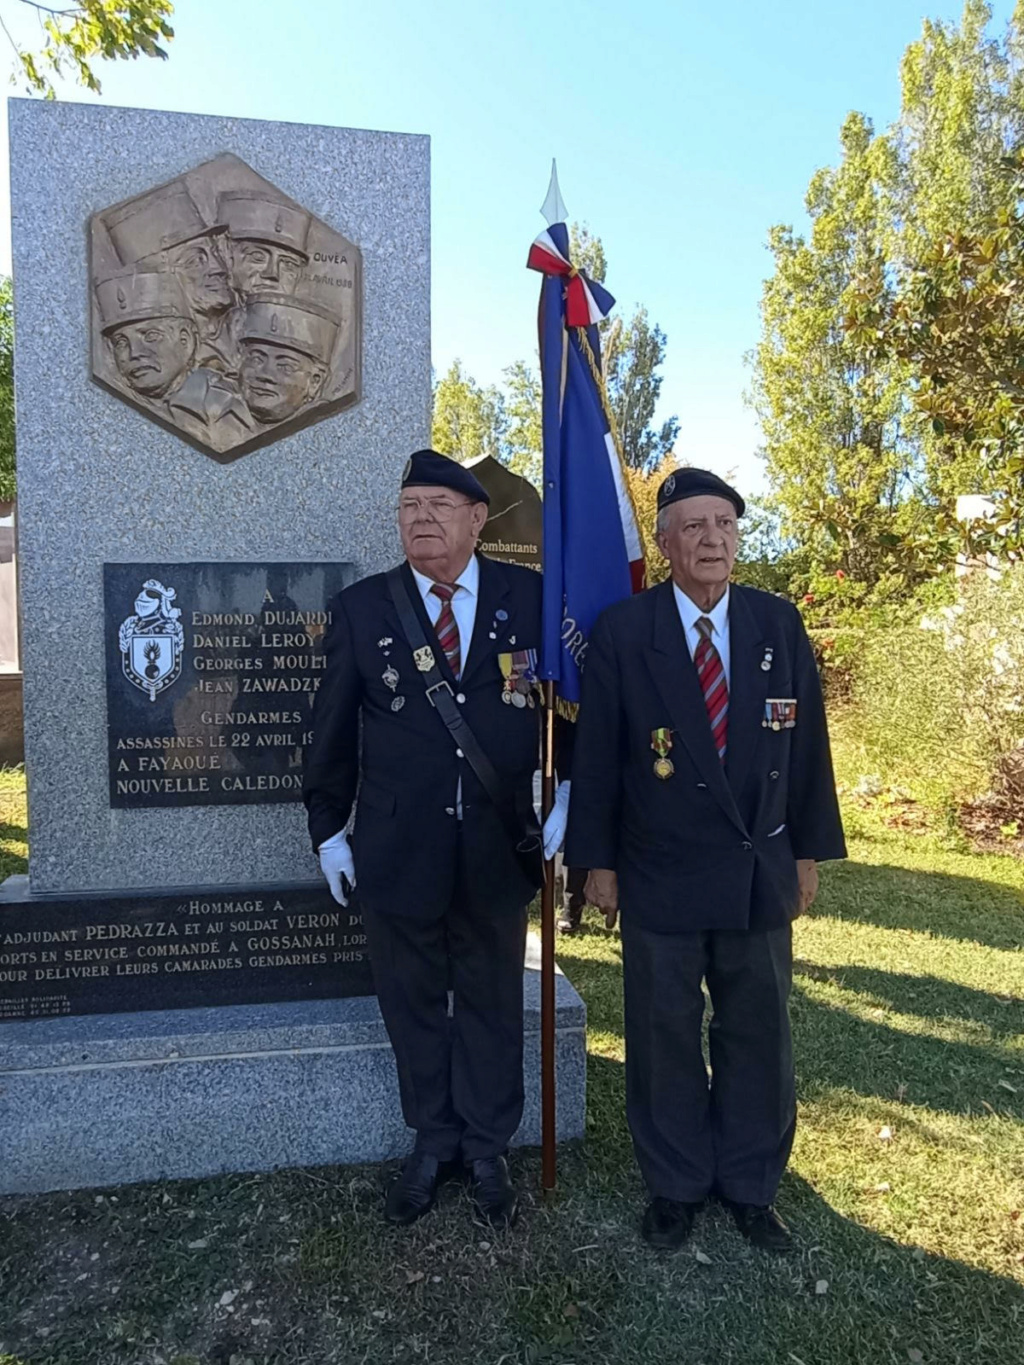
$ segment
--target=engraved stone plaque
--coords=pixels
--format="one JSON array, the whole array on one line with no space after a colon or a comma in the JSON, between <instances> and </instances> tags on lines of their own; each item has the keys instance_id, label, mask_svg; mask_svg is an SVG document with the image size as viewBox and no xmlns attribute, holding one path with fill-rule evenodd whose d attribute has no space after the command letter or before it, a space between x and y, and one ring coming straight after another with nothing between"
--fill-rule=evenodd
<instances>
[{"instance_id":1,"label":"engraved stone plaque","mask_svg":"<svg viewBox=\"0 0 1024 1365\"><path fill-rule=\"evenodd\" d=\"M89 222L93 377L99 384L216 459L226 462L356 403L360 393L361 317L361 259L358 247L231 154L223 154L164 185L93 214Z\"/></svg>"},{"instance_id":2,"label":"engraved stone plaque","mask_svg":"<svg viewBox=\"0 0 1024 1365\"><path fill-rule=\"evenodd\" d=\"M240 563L242 562L105 564L104 570L109 778L110 805L116 808L247 805L301 800L302 748L308 742L313 705L324 667L323 638L330 623L332 598L355 579L354 565L344 562Z\"/></svg>"},{"instance_id":3,"label":"engraved stone plaque","mask_svg":"<svg viewBox=\"0 0 1024 1365\"><path fill-rule=\"evenodd\" d=\"M27 895L23 878L12 878L0 888L0 1022L76 1015L339 998L374 993L361 912L352 898L347 908L336 904L325 886L273 886L81 895L51 898ZM187 868L187 850L180 850L177 865L170 856L167 867Z\"/></svg>"}]
</instances>

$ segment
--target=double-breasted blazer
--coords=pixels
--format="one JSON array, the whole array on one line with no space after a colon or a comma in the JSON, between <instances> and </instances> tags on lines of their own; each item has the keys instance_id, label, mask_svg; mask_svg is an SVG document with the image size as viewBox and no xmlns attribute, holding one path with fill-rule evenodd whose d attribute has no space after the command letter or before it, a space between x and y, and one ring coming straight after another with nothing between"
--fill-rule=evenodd
<instances>
[{"instance_id":1,"label":"double-breasted blazer","mask_svg":"<svg viewBox=\"0 0 1024 1365\"><path fill-rule=\"evenodd\" d=\"M715 748L696 669L689 652L670 580L604 611L589 638L574 753L566 858L569 865L617 871L621 913L653 931L736 930L779 927L798 911L797 859L843 858L846 852L835 787L820 679L800 614L790 603L754 588L732 585L729 599L730 679L726 757L723 765ZM666 731L672 774L659 778L655 766L659 731Z\"/></svg>"}]
</instances>

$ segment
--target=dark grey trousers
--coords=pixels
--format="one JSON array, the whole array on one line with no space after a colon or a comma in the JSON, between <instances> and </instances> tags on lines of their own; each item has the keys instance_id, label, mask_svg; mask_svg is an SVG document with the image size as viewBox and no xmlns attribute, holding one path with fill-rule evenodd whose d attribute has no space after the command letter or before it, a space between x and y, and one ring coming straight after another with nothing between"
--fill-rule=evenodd
<instances>
[{"instance_id":1,"label":"dark grey trousers","mask_svg":"<svg viewBox=\"0 0 1024 1365\"><path fill-rule=\"evenodd\" d=\"M696 1203L712 1192L740 1203L771 1204L792 1147L796 1116L791 1036L787 1007L792 975L791 927L762 931L709 931L661 935L635 926L626 914L622 920L625 1009L627 1115L638 1163L651 1195ZM701 981L706 980L713 1008L710 1030L711 1083L700 1044L704 1004Z\"/></svg>"},{"instance_id":2,"label":"dark grey trousers","mask_svg":"<svg viewBox=\"0 0 1024 1365\"><path fill-rule=\"evenodd\" d=\"M379 1004L395 1054L403 1114L407 1125L416 1131L416 1149L450 1161L460 1156L466 1161L503 1154L521 1121L524 1099L523 1064L523 983L527 909L486 916L466 912L464 898L458 893L444 917L430 921L397 915L378 915L364 909L364 921ZM448 988L453 992L452 1015L448 1007Z\"/></svg>"}]
</instances>

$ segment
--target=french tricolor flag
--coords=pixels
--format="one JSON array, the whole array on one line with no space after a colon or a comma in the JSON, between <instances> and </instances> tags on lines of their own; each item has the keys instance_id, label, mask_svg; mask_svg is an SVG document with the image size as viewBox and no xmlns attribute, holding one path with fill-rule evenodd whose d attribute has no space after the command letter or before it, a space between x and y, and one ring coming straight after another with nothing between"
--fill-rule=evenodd
<instances>
[{"instance_id":1,"label":"french tricolor flag","mask_svg":"<svg viewBox=\"0 0 1024 1365\"><path fill-rule=\"evenodd\" d=\"M645 587L646 570L638 521L627 486L603 382L598 324L614 306L612 295L571 265L565 214L554 173L545 208L553 204L560 219L539 235L530 250L527 266L544 274L538 315L542 382L544 582L540 677L557 683L561 710L572 716L578 703L589 634L602 609Z\"/></svg>"}]
</instances>

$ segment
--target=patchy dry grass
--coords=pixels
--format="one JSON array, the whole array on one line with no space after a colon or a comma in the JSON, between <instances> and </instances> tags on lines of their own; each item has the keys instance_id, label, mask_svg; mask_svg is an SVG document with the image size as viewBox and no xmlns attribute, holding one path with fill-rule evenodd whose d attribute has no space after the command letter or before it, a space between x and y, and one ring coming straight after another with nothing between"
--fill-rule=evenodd
<instances>
[{"instance_id":1,"label":"patchy dry grass","mask_svg":"<svg viewBox=\"0 0 1024 1365\"><path fill-rule=\"evenodd\" d=\"M826 869L820 905L797 928L794 1015L802 1121L779 1203L800 1235L800 1253L781 1262L764 1259L742 1243L718 1208L707 1211L693 1244L673 1259L651 1255L635 1234L642 1198L624 1121L619 939L595 926L561 946L561 964L589 1003L590 1031L588 1141L561 1154L559 1194L543 1203L536 1154L517 1154L514 1171L529 1193L520 1226L500 1238L474 1227L464 1190L449 1186L436 1213L407 1233L394 1233L379 1222L384 1173L372 1168L335 1168L0 1200L0 1365L400 1365L673 1364L687 1365L1019 1365L1024 1353L1024 865L1012 859L958 853L930 834L892 828L881 814L850 807L852 862ZM0 786L5 856L23 856L16 789Z\"/></svg>"},{"instance_id":2,"label":"patchy dry grass","mask_svg":"<svg viewBox=\"0 0 1024 1365\"><path fill-rule=\"evenodd\" d=\"M25 805L25 779L23 767L11 768L0 768L0 881L12 875L27 872L26 816Z\"/></svg>"}]
</instances>

